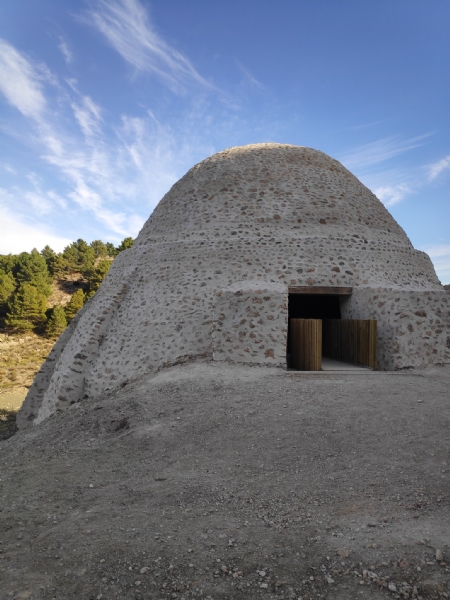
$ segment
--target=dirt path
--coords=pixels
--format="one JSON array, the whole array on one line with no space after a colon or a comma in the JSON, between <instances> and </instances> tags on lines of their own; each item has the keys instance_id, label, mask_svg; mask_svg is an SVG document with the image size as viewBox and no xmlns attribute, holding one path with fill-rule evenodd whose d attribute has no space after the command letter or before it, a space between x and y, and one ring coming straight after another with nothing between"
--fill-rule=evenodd
<instances>
[{"instance_id":1,"label":"dirt path","mask_svg":"<svg viewBox=\"0 0 450 600\"><path fill-rule=\"evenodd\" d=\"M90 403L83 402L26 433L20 433L2 443L0 597L22 599L154 599L325 598L331 600L398 598L450 598L449 448L450 444L450 367L400 374L296 374L274 369L231 367L207 363L174 367L151 379L142 379L109 396Z\"/></svg>"}]
</instances>

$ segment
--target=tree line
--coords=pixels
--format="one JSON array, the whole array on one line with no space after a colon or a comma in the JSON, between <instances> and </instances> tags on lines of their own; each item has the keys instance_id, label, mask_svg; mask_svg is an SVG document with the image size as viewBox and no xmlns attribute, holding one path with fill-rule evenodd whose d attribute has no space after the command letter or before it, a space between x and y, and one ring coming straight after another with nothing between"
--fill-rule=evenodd
<instances>
[{"instance_id":1,"label":"tree line","mask_svg":"<svg viewBox=\"0 0 450 600\"><path fill-rule=\"evenodd\" d=\"M66 246L62 253L57 253L48 245L40 252L36 249L18 254L0 255L0 329L21 332L32 331L50 338L57 338L89 298L93 296L100 286L117 254L131 247L133 243L132 237L127 237L116 247L111 243L105 243L100 240L95 240L89 244L81 239ZM56 304L49 309L47 302L54 289L54 283L72 280L78 288L66 304Z\"/></svg>"}]
</instances>

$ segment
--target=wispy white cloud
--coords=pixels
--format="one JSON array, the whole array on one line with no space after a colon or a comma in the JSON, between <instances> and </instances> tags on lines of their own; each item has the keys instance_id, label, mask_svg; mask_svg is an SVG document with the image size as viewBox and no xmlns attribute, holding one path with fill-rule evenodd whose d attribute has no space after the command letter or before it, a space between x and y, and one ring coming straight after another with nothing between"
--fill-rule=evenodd
<instances>
[{"instance_id":1,"label":"wispy white cloud","mask_svg":"<svg viewBox=\"0 0 450 600\"><path fill-rule=\"evenodd\" d=\"M82 96L80 102L73 102L71 105L76 119L84 135L87 139L91 139L95 134L99 133L102 119L100 107L95 103L92 100L89 96Z\"/></svg>"},{"instance_id":2,"label":"wispy white cloud","mask_svg":"<svg viewBox=\"0 0 450 600\"><path fill-rule=\"evenodd\" d=\"M70 151L66 152L47 154L44 158L61 172L69 183L71 188L67 195L73 202L85 211L92 212L97 220L107 229L119 235L130 235L130 223L134 224L136 215L132 211L132 207L128 207L127 211L113 208L125 204L132 194L132 190L121 177L122 173L114 170L117 164L101 143L98 147L94 146L91 152Z\"/></svg>"},{"instance_id":3,"label":"wispy white cloud","mask_svg":"<svg viewBox=\"0 0 450 600\"><path fill-rule=\"evenodd\" d=\"M355 173L374 193L388 208L402 201L408 196L416 192L425 183L423 173L420 169L411 170L391 165L394 158L421 146L425 144L432 133L405 139L398 135L389 136L357 147L340 157L340 161L351 171Z\"/></svg>"},{"instance_id":4,"label":"wispy white cloud","mask_svg":"<svg viewBox=\"0 0 450 600\"><path fill-rule=\"evenodd\" d=\"M0 92L2 92L9 104L19 110L25 116L40 122L46 105L45 97L43 95L39 72L33 68L30 62L12 46L4 40L0 39Z\"/></svg>"},{"instance_id":5,"label":"wispy white cloud","mask_svg":"<svg viewBox=\"0 0 450 600\"><path fill-rule=\"evenodd\" d=\"M7 55L13 58L14 71L10 75L23 83L16 96L11 92L8 81L3 80L4 85L0 90L23 115L25 135L17 135L12 128L8 133L22 143L29 144L49 168L43 179L30 172L28 189L11 188L13 200L18 215L23 214L27 219L32 216L43 223L56 222L61 218L61 208L80 219L82 213L90 213L93 217L87 228L107 231L106 235L113 240L137 233L159 200L187 169L216 150L211 144L205 144L205 131L214 126L208 104L204 95L192 99L176 127L161 124L151 111L141 112L140 116L121 115L118 121L103 119L104 110L93 97L83 94L76 79L66 80L67 86L54 86L55 81L42 65L34 64L16 49L7 44ZM35 99L31 108L23 104L22 94L27 94L30 89L34 93ZM57 191L49 187L48 181L57 178Z\"/></svg>"},{"instance_id":6,"label":"wispy white cloud","mask_svg":"<svg viewBox=\"0 0 450 600\"><path fill-rule=\"evenodd\" d=\"M341 156L339 160L350 170L362 170L372 167L399 155L426 144L426 139L430 137L433 133L428 133L408 139L403 139L398 135L389 136L360 146Z\"/></svg>"},{"instance_id":7,"label":"wispy white cloud","mask_svg":"<svg viewBox=\"0 0 450 600\"><path fill-rule=\"evenodd\" d=\"M33 171L32 171L27 174L27 179L31 182L35 189L39 189L41 181L40 177Z\"/></svg>"},{"instance_id":8,"label":"wispy white cloud","mask_svg":"<svg viewBox=\"0 0 450 600\"><path fill-rule=\"evenodd\" d=\"M49 214L53 212L58 208L67 209L67 200L63 198L58 194L52 190L44 190L41 179L34 171L27 174L27 178L33 186L33 191L21 191L20 193L31 206L34 214L43 215ZM18 191L16 187L17 192L16 195L17 196Z\"/></svg>"},{"instance_id":9,"label":"wispy white cloud","mask_svg":"<svg viewBox=\"0 0 450 600\"><path fill-rule=\"evenodd\" d=\"M157 76L174 91L180 92L188 83L195 83L211 90L216 88L201 76L186 56L167 43L156 31L147 12L138 0L97 0L92 2L89 14L89 20L105 37L111 46L130 64L139 71L153 73Z\"/></svg>"},{"instance_id":10,"label":"wispy white cloud","mask_svg":"<svg viewBox=\"0 0 450 600\"><path fill-rule=\"evenodd\" d=\"M65 210L68 206L68 204L67 200L52 190L48 190L46 193L47 197L54 203L54 205Z\"/></svg>"},{"instance_id":11,"label":"wispy white cloud","mask_svg":"<svg viewBox=\"0 0 450 600\"><path fill-rule=\"evenodd\" d=\"M51 213L54 207L52 202L46 197L35 192L25 192L25 197L31 205L35 212L40 215L43 215Z\"/></svg>"},{"instance_id":12,"label":"wispy white cloud","mask_svg":"<svg viewBox=\"0 0 450 600\"><path fill-rule=\"evenodd\" d=\"M398 184L396 185L388 185L379 187L374 189L374 193L383 203L386 207L392 206L400 202L408 195L412 193L412 189L406 184Z\"/></svg>"},{"instance_id":13,"label":"wispy white cloud","mask_svg":"<svg viewBox=\"0 0 450 600\"><path fill-rule=\"evenodd\" d=\"M443 284L450 284L450 245L442 245L428 246L420 248L429 255L435 267L437 275Z\"/></svg>"},{"instance_id":14,"label":"wispy white cloud","mask_svg":"<svg viewBox=\"0 0 450 600\"><path fill-rule=\"evenodd\" d=\"M58 46L58 47L63 55L66 63L69 64L73 61L73 54L64 38L60 36L60 42Z\"/></svg>"},{"instance_id":15,"label":"wispy white cloud","mask_svg":"<svg viewBox=\"0 0 450 600\"><path fill-rule=\"evenodd\" d=\"M73 91L78 93L78 82L76 78L65 78L65 81Z\"/></svg>"},{"instance_id":16,"label":"wispy white cloud","mask_svg":"<svg viewBox=\"0 0 450 600\"><path fill-rule=\"evenodd\" d=\"M450 170L450 155L447 155L446 157L435 163L428 166L428 177L429 181L433 181L445 171Z\"/></svg>"},{"instance_id":17,"label":"wispy white cloud","mask_svg":"<svg viewBox=\"0 0 450 600\"><path fill-rule=\"evenodd\" d=\"M14 206L14 197L6 190L0 188L0 221L2 225L2 233L0 237L0 254L17 253L25 251L31 251L34 247L40 250L48 244L56 251L60 251L72 241L62 236L55 235L43 223L27 223L17 215L16 211L11 211L7 206Z\"/></svg>"},{"instance_id":18,"label":"wispy white cloud","mask_svg":"<svg viewBox=\"0 0 450 600\"><path fill-rule=\"evenodd\" d=\"M134 234L139 217L129 206L125 211L113 207L128 199L136 189L126 183L124 170L128 165L118 168L117 157L120 150L117 145L110 147L101 136L100 125L102 120L100 107L88 96L84 96L77 91L75 83L71 88L74 93L72 98L63 96L58 99L70 107L84 139L80 140L74 131L67 130L48 107L50 102L46 97L42 80L44 72L46 82L53 84L54 80L44 65L35 65L9 44L0 40L0 91L9 103L34 123L33 143L39 144L43 150L42 158L57 169L69 187L66 200L51 190L45 190L34 173L28 175L32 190L23 190L22 197L36 215L48 215L58 206L65 207L69 198L84 210L92 212L105 227L118 235L130 235L130 228Z\"/></svg>"},{"instance_id":19,"label":"wispy white cloud","mask_svg":"<svg viewBox=\"0 0 450 600\"><path fill-rule=\"evenodd\" d=\"M430 257L437 258L448 256L450 256L450 245L437 245L433 246L429 246L425 248L424 249L424 250Z\"/></svg>"},{"instance_id":20,"label":"wispy white cloud","mask_svg":"<svg viewBox=\"0 0 450 600\"><path fill-rule=\"evenodd\" d=\"M249 82L256 87L260 88L261 89L265 89L265 88L253 75L240 61L236 60L236 63Z\"/></svg>"},{"instance_id":21,"label":"wispy white cloud","mask_svg":"<svg viewBox=\"0 0 450 600\"><path fill-rule=\"evenodd\" d=\"M1 165L3 169L12 175L16 175L17 173L17 172L10 164L6 163L5 163Z\"/></svg>"},{"instance_id":22,"label":"wispy white cloud","mask_svg":"<svg viewBox=\"0 0 450 600\"><path fill-rule=\"evenodd\" d=\"M387 207L392 206L401 202L410 195L416 193L423 184L423 173L418 169L413 170L394 166L390 167L388 164L378 169L370 169L356 174L359 178Z\"/></svg>"},{"instance_id":23,"label":"wispy white cloud","mask_svg":"<svg viewBox=\"0 0 450 600\"><path fill-rule=\"evenodd\" d=\"M367 123L363 123L358 125L351 126L340 129L334 130L333 133L339 133L353 131L358 131L371 128L379 125L383 123L385 121L381 120L377 120L379 121L372 121Z\"/></svg>"}]
</instances>

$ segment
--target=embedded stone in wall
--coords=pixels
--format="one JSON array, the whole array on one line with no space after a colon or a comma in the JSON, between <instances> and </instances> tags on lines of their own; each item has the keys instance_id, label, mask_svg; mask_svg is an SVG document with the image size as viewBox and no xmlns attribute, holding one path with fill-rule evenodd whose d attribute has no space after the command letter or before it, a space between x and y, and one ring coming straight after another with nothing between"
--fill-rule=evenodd
<instances>
[{"instance_id":1,"label":"embedded stone in wall","mask_svg":"<svg viewBox=\"0 0 450 600\"><path fill-rule=\"evenodd\" d=\"M217 299L216 304L212 336L213 358L216 361L244 362L282 366L286 363L287 322L288 318L287 291L285 286L274 285L261 287L257 282L239 282L229 288L219 290L216 295Z\"/></svg>"}]
</instances>

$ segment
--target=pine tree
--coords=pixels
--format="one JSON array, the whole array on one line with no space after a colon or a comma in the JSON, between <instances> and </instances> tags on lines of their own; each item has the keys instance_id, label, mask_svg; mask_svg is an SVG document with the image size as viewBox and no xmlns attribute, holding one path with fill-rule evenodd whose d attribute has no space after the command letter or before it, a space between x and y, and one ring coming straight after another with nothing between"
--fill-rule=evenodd
<instances>
[{"instance_id":1,"label":"pine tree","mask_svg":"<svg viewBox=\"0 0 450 600\"><path fill-rule=\"evenodd\" d=\"M95 259L95 250L82 239L78 239L77 241L72 243L63 250L62 257L66 264L66 270L71 273L81 272L80 273L91 270L93 267Z\"/></svg>"},{"instance_id":2,"label":"pine tree","mask_svg":"<svg viewBox=\"0 0 450 600\"><path fill-rule=\"evenodd\" d=\"M39 293L47 297L51 294L51 282L52 280L48 270L45 258L34 248L30 253L24 252L19 255L13 269L13 275L19 284L29 283L35 286Z\"/></svg>"},{"instance_id":3,"label":"pine tree","mask_svg":"<svg viewBox=\"0 0 450 600\"><path fill-rule=\"evenodd\" d=\"M18 257L17 255L9 254L7 255L0 255L0 270L4 271L5 273L12 274L15 263L16 264Z\"/></svg>"},{"instance_id":4,"label":"pine tree","mask_svg":"<svg viewBox=\"0 0 450 600\"><path fill-rule=\"evenodd\" d=\"M40 327L46 322L46 299L45 295L41 294L35 286L28 283L23 283L14 295L9 305L9 309L5 321L6 325L20 331L29 331Z\"/></svg>"},{"instance_id":5,"label":"pine tree","mask_svg":"<svg viewBox=\"0 0 450 600\"><path fill-rule=\"evenodd\" d=\"M67 274L69 270L67 260L64 258L62 252L56 255L52 265L53 274L55 278L63 278Z\"/></svg>"},{"instance_id":6,"label":"pine tree","mask_svg":"<svg viewBox=\"0 0 450 600\"><path fill-rule=\"evenodd\" d=\"M69 303L65 305L64 309L67 321L70 322L75 316L78 312L83 306L86 298L84 293L82 289L79 289L73 294Z\"/></svg>"},{"instance_id":7,"label":"pine tree","mask_svg":"<svg viewBox=\"0 0 450 600\"><path fill-rule=\"evenodd\" d=\"M107 242L105 245L106 247L107 255L110 257L114 257L117 255L117 251L115 247L111 242Z\"/></svg>"},{"instance_id":8,"label":"pine tree","mask_svg":"<svg viewBox=\"0 0 450 600\"><path fill-rule=\"evenodd\" d=\"M128 237L124 239L116 249L117 254L118 253L124 250L131 248L134 242L134 241L132 237Z\"/></svg>"},{"instance_id":9,"label":"pine tree","mask_svg":"<svg viewBox=\"0 0 450 600\"><path fill-rule=\"evenodd\" d=\"M67 326L67 321L66 314L63 307L60 305L55 305L52 310L50 317L46 325L46 337L54 339L58 338L60 336Z\"/></svg>"},{"instance_id":10,"label":"pine tree","mask_svg":"<svg viewBox=\"0 0 450 600\"><path fill-rule=\"evenodd\" d=\"M99 288L102 282L106 276L111 266L112 261L108 260L102 260L97 266L94 270L89 282L89 292L88 296L89 298L93 296Z\"/></svg>"},{"instance_id":11,"label":"pine tree","mask_svg":"<svg viewBox=\"0 0 450 600\"><path fill-rule=\"evenodd\" d=\"M3 316L7 310L8 304L11 300L16 287L15 281L11 274L5 272L0 269L0 316Z\"/></svg>"},{"instance_id":12,"label":"pine tree","mask_svg":"<svg viewBox=\"0 0 450 600\"><path fill-rule=\"evenodd\" d=\"M58 256L54 250L48 245L46 245L40 254L44 259L46 262L48 270L51 275L54 275L55 268L55 264L57 260L57 256Z\"/></svg>"},{"instance_id":13,"label":"pine tree","mask_svg":"<svg viewBox=\"0 0 450 600\"><path fill-rule=\"evenodd\" d=\"M11 296L14 291L16 287L15 281L11 274L5 272L0 269L0 303L8 302L11 298Z\"/></svg>"},{"instance_id":14,"label":"pine tree","mask_svg":"<svg viewBox=\"0 0 450 600\"><path fill-rule=\"evenodd\" d=\"M96 258L105 257L108 255L106 244L100 240L95 240L90 243L90 247L94 250Z\"/></svg>"}]
</instances>

